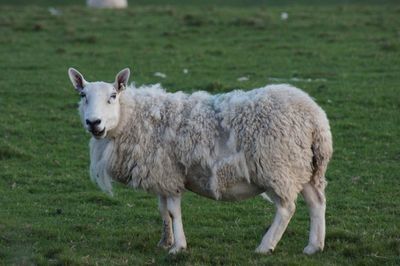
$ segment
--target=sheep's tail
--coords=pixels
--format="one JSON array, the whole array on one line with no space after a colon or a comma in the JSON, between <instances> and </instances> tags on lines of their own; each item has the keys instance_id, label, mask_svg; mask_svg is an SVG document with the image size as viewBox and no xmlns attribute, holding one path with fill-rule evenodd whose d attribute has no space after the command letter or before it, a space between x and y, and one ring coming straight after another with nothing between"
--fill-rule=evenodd
<instances>
[{"instance_id":1,"label":"sheep's tail","mask_svg":"<svg viewBox=\"0 0 400 266\"><path fill-rule=\"evenodd\" d=\"M327 184L325 177L325 173L327 169L328 164L333 152L332 143L332 138L328 120L325 114L319 120L316 124L315 130L313 136L312 153L313 151L313 159L312 163L313 167L313 171L312 176L310 181L317 190L323 193L325 188Z\"/></svg>"}]
</instances>

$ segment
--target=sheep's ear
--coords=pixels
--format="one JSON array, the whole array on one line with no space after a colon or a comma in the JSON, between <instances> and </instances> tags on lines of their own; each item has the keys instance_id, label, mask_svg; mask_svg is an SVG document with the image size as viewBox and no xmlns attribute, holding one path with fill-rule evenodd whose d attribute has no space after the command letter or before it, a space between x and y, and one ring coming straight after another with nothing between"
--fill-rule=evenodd
<instances>
[{"instance_id":1,"label":"sheep's ear","mask_svg":"<svg viewBox=\"0 0 400 266\"><path fill-rule=\"evenodd\" d=\"M86 86L87 82L83 77L83 76L80 72L73 68L69 68L68 73L70 79L73 85L78 92L81 92L85 86Z\"/></svg>"},{"instance_id":2,"label":"sheep's ear","mask_svg":"<svg viewBox=\"0 0 400 266\"><path fill-rule=\"evenodd\" d=\"M114 86L115 88L118 92L122 90L127 86L130 74L130 69L128 68L126 68L122 70L116 75L115 83L114 81Z\"/></svg>"}]
</instances>

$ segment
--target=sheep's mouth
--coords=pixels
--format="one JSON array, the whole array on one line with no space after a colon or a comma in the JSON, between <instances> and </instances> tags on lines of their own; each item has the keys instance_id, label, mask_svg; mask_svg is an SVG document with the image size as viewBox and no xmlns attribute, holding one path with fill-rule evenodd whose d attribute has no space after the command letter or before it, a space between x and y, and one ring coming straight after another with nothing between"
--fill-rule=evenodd
<instances>
[{"instance_id":1,"label":"sheep's mouth","mask_svg":"<svg viewBox=\"0 0 400 266\"><path fill-rule=\"evenodd\" d=\"M104 135L105 131L105 129L104 127L101 131L95 130L97 129L90 130L91 133L94 137L99 138L103 137L105 134Z\"/></svg>"}]
</instances>

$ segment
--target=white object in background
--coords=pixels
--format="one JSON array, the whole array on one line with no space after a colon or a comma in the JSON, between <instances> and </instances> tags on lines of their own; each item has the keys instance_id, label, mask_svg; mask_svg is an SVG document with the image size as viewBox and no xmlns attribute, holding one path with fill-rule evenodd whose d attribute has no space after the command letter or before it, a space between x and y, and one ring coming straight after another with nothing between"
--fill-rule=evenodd
<instances>
[{"instance_id":1,"label":"white object in background","mask_svg":"<svg viewBox=\"0 0 400 266\"><path fill-rule=\"evenodd\" d=\"M49 7L48 10L51 15L56 16L60 16L62 12L58 9L53 7Z\"/></svg>"},{"instance_id":2,"label":"white object in background","mask_svg":"<svg viewBox=\"0 0 400 266\"><path fill-rule=\"evenodd\" d=\"M281 15L281 20L287 20L289 16L288 13L284 12L282 12Z\"/></svg>"},{"instance_id":3,"label":"white object in background","mask_svg":"<svg viewBox=\"0 0 400 266\"><path fill-rule=\"evenodd\" d=\"M87 0L86 2L88 7L99 8L125 8L129 5L128 4L127 0Z\"/></svg>"},{"instance_id":4,"label":"white object in background","mask_svg":"<svg viewBox=\"0 0 400 266\"><path fill-rule=\"evenodd\" d=\"M237 80L237 81L242 82L248 81L250 79L248 77L244 76L243 77L239 77Z\"/></svg>"},{"instance_id":5,"label":"white object in background","mask_svg":"<svg viewBox=\"0 0 400 266\"><path fill-rule=\"evenodd\" d=\"M168 76L165 74L160 72L156 72L155 71L154 76L162 78L166 78Z\"/></svg>"}]
</instances>

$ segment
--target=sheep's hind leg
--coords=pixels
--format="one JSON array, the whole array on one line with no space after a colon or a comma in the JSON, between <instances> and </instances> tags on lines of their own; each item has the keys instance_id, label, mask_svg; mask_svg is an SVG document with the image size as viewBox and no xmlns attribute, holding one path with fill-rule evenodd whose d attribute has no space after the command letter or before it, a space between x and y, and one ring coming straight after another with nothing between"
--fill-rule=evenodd
<instances>
[{"instance_id":1,"label":"sheep's hind leg","mask_svg":"<svg viewBox=\"0 0 400 266\"><path fill-rule=\"evenodd\" d=\"M166 249L170 248L173 244L174 243L174 239L172 227L172 220L169 212L167 208L167 198L163 196L159 196L159 208L160 212L163 222L163 230L161 239L158 244L158 246Z\"/></svg>"},{"instance_id":2,"label":"sheep's hind leg","mask_svg":"<svg viewBox=\"0 0 400 266\"><path fill-rule=\"evenodd\" d=\"M185 235L183 229L182 219L181 212L181 196L178 196L174 197L167 197L167 207L168 211L172 218L173 226L173 233L175 241L174 245L172 247L169 251L170 254L174 254L178 253L183 250L186 249L187 245Z\"/></svg>"},{"instance_id":3,"label":"sheep's hind leg","mask_svg":"<svg viewBox=\"0 0 400 266\"><path fill-rule=\"evenodd\" d=\"M325 236L325 219L326 201L324 191L316 187L309 183L307 183L303 188L302 192L301 192L304 198L309 209L310 219L310 228L309 241L308 245L304 248L303 253L310 255L323 250L324 246Z\"/></svg>"},{"instance_id":4,"label":"sheep's hind leg","mask_svg":"<svg viewBox=\"0 0 400 266\"><path fill-rule=\"evenodd\" d=\"M273 222L269 229L262 239L261 244L257 247L256 252L258 253L267 254L272 253L287 227L287 226L295 211L295 202L284 202L278 197L276 196L271 199L274 201L276 208L276 214L274 218Z\"/></svg>"}]
</instances>

